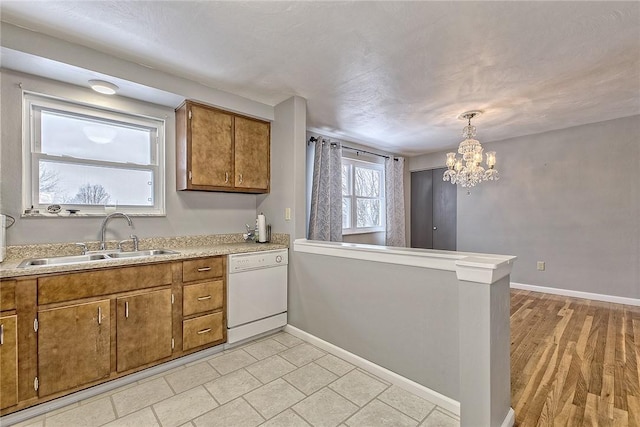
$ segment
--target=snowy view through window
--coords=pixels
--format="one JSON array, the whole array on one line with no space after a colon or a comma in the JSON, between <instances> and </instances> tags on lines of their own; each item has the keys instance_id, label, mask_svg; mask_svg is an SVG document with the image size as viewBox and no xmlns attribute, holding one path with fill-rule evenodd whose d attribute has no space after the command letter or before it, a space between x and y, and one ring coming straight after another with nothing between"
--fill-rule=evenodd
<instances>
[{"instance_id":1,"label":"snowy view through window","mask_svg":"<svg viewBox=\"0 0 640 427\"><path fill-rule=\"evenodd\" d=\"M156 128L142 124L123 122L37 106L33 106L33 112L36 122L33 130L34 136L32 159L32 175L35 182L33 203L43 205L53 204L95 206L114 205L140 207L154 207L154 182L157 170L156 147Z\"/></svg>"},{"instance_id":2,"label":"snowy view through window","mask_svg":"<svg viewBox=\"0 0 640 427\"><path fill-rule=\"evenodd\" d=\"M49 157L60 156L67 156L73 159L39 160L39 203L44 204L58 203L62 204L99 205L115 204L124 205L153 205L153 175L150 170L128 169L127 164L149 165L151 160L150 133L149 129L132 128L116 124L110 124L81 117L75 117L42 111L41 116L41 152Z\"/></svg>"},{"instance_id":3,"label":"snowy view through window","mask_svg":"<svg viewBox=\"0 0 640 427\"><path fill-rule=\"evenodd\" d=\"M384 175L381 164L369 163L343 158L342 173L342 184L343 202L342 206L343 214L343 230L354 230L359 229L363 231L367 230L372 231L379 230L383 225L384 193Z\"/></svg>"}]
</instances>

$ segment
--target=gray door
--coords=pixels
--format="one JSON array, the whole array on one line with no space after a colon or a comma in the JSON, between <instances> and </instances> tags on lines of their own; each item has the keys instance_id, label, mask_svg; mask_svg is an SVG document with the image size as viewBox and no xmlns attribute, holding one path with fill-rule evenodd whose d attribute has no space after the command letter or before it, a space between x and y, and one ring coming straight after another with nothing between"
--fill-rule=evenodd
<instances>
[{"instance_id":1,"label":"gray door","mask_svg":"<svg viewBox=\"0 0 640 427\"><path fill-rule=\"evenodd\" d=\"M442 168L411 173L411 247L444 250L456 250L456 238L457 186L442 180L442 175L446 169Z\"/></svg>"},{"instance_id":2,"label":"gray door","mask_svg":"<svg viewBox=\"0 0 640 427\"><path fill-rule=\"evenodd\" d=\"M435 249L456 251L457 207L457 185L453 185L449 182L443 181L442 177L446 168L433 170L433 248Z\"/></svg>"},{"instance_id":3,"label":"gray door","mask_svg":"<svg viewBox=\"0 0 640 427\"><path fill-rule=\"evenodd\" d=\"M433 223L433 211L432 207L433 187L432 170L425 170L427 171L411 172L411 247L433 249L433 235L432 231Z\"/></svg>"}]
</instances>

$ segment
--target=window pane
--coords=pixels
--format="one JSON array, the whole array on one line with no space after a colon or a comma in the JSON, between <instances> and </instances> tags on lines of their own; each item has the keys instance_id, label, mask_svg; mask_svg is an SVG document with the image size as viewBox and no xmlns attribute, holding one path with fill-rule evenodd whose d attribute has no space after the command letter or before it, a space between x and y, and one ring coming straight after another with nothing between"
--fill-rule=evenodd
<instances>
[{"instance_id":1,"label":"window pane","mask_svg":"<svg viewBox=\"0 0 640 427\"><path fill-rule=\"evenodd\" d=\"M99 205L114 204L132 206L154 206L154 179L152 170L136 170L64 163L41 160L39 164L39 204L57 204Z\"/></svg>"},{"instance_id":2,"label":"window pane","mask_svg":"<svg viewBox=\"0 0 640 427\"><path fill-rule=\"evenodd\" d=\"M62 114L50 111L41 110L41 152L51 155L64 155L79 158L114 162L142 164L147 165L151 164L151 130L143 127L133 127L114 122L93 119L85 117Z\"/></svg>"},{"instance_id":3,"label":"window pane","mask_svg":"<svg viewBox=\"0 0 640 427\"><path fill-rule=\"evenodd\" d=\"M381 171L355 166L355 196L374 197L380 197L381 183Z\"/></svg>"},{"instance_id":4,"label":"window pane","mask_svg":"<svg viewBox=\"0 0 640 427\"><path fill-rule=\"evenodd\" d=\"M345 195L350 195L351 193L350 171L350 165L344 165L343 163L342 168L342 194Z\"/></svg>"},{"instance_id":5,"label":"window pane","mask_svg":"<svg viewBox=\"0 0 640 427\"><path fill-rule=\"evenodd\" d=\"M351 227L351 199L347 197L343 197L342 200L342 227L343 229L347 229Z\"/></svg>"},{"instance_id":6,"label":"window pane","mask_svg":"<svg viewBox=\"0 0 640 427\"><path fill-rule=\"evenodd\" d=\"M379 199L357 199L357 228L366 227L376 227L381 226L381 204Z\"/></svg>"}]
</instances>

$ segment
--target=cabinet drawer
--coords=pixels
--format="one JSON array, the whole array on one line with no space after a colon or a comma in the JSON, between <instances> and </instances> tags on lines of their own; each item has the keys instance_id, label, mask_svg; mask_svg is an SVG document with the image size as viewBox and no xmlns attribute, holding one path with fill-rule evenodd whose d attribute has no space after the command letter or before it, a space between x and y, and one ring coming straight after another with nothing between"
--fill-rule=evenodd
<instances>
[{"instance_id":1,"label":"cabinet drawer","mask_svg":"<svg viewBox=\"0 0 640 427\"><path fill-rule=\"evenodd\" d=\"M183 261L183 282L186 282L221 277L223 274L223 266L222 257L213 257L211 258L207 258Z\"/></svg>"},{"instance_id":2,"label":"cabinet drawer","mask_svg":"<svg viewBox=\"0 0 640 427\"><path fill-rule=\"evenodd\" d=\"M223 313L220 312L183 321L183 349L184 351L218 341L223 340L224 336Z\"/></svg>"},{"instance_id":3,"label":"cabinet drawer","mask_svg":"<svg viewBox=\"0 0 640 427\"><path fill-rule=\"evenodd\" d=\"M15 302L15 294L16 280L4 280L0 282L0 311L11 310L16 309Z\"/></svg>"},{"instance_id":4,"label":"cabinet drawer","mask_svg":"<svg viewBox=\"0 0 640 427\"><path fill-rule=\"evenodd\" d=\"M166 263L138 266L99 270L38 278L38 304L40 305L106 295L135 290L172 284L171 264Z\"/></svg>"},{"instance_id":5,"label":"cabinet drawer","mask_svg":"<svg viewBox=\"0 0 640 427\"><path fill-rule=\"evenodd\" d=\"M183 291L183 316L187 316L198 313L216 310L222 308L224 295L223 290L224 281L220 280L208 282L184 286Z\"/></svg>"}]
</instances>

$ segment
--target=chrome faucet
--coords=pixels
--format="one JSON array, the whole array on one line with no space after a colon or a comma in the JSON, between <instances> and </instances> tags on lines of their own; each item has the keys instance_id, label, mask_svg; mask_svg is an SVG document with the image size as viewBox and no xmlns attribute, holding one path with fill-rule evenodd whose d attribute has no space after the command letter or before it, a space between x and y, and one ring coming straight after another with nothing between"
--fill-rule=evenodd
<instances>
[{"instance_id":1,"label":"chrome faucet","mask_svg":"<svg viewBox=\"0 0 640 427\"><path fill-rule=\"evenodd\" d=\"M132 227L132 220L126 213L115 212L108 215L103 221L101 227L101 238L99 250L106 250L106 243L105 239L106 229L108 223L112 218L116 218L120 217L126 219L128 223L129 227Z\"/></svg>"},{"instance_id":2,"label":"chrome faucet","mask_svg":"<svg viewBox=\"0 0 640 427\"><path fill-rule=\"evenodd\" d=\"M122 245L127 242L132 241L133 247L133 251L136 252L139 250L139 239L136 235L132 234L131 236L130 234L129 239L127 239L123 240L118 243L118 248L121 252L122 250Z\"/></svg>"}]
</instances>

